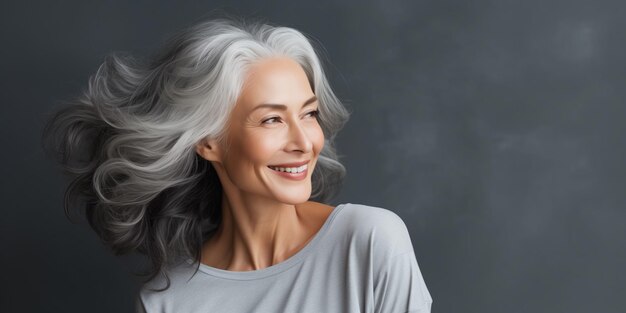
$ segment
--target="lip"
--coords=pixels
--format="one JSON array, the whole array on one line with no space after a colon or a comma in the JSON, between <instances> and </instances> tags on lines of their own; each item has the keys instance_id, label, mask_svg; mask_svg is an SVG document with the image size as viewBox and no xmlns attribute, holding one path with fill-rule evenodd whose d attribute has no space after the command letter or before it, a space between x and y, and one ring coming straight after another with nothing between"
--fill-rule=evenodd
<instances>
[{"instance_id":1,"label":"lip","mask_svg":"<svg viewBox=\"0 0 626 313\"><path fill-rule=\"evenodd\" d=\"M307 178L309 170L308 167L303 171L298 173L283 172L278 170L275 170L268 166L269 169L274 173L284 178L295 181L301 181ZM304 164L301 162L297 164ZM290 163L293 164L295 163Z\"/></svg>"},{"instance_id":2,"label":"lip","mask_svg":"<svg viewBox=\"0 0 626 313\"><path fill-rule=\"evenodd\" d=\"M274 165L269 165L267 166L276 167L297 167L301 166L310 162L310 160L306 160L306 161L297 162L289 163Z\"/></svg>"}]
</instances>

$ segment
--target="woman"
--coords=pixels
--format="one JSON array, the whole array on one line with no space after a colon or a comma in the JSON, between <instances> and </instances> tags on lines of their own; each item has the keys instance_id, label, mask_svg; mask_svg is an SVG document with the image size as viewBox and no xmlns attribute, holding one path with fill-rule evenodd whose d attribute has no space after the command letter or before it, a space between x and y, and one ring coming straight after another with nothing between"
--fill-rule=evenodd
<instances>
[{"instance_id":1,"label":"woman","mask_svg":"<svg viewBox=\"0 0 626 313\"><path fill-rule=\"evenodd\" d=\"M332 206L324 204L337 191L345 172L332 146L335 135L350 115L332 92L310 40L295 29L226 18L219 18L198 24L180 33L149 63L142 63L126 56L110 55L91 79L88 90L76 102L57 112L46 127L46 135L60 156L60 161L74 178L66 191L66 211L75 201L84 205L91 226L116 255L136 251L147 255L154 266L136 301L138 312L430 312L432 300L422 278L406 226L398 215L387 209L348 203Z\"/></svg>"}]
</instances>

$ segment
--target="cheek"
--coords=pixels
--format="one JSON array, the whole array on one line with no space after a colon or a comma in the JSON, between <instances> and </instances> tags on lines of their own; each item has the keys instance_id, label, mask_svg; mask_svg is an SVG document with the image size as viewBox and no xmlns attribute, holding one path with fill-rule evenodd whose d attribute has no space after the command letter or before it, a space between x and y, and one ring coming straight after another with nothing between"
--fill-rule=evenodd
<instances>
[{"instance_id":1,"label":"cheek","mask_svg":"<svg viewBox=\"0 0 626 313\"><path fill-rule=\"evenodd\" d=\"M312 140L314 148L317 152L318 153L320 153L324 146L325 140L324 134L322 128L318 125L314 129L314 130L310 135L311 140Z\"/></svg>"},{"instance_id":2,"label":"cheek","mask_svg":"<svg viewBox=\"0 0 626 313\"><path fill-rule=\"evenodd\" d=\"M232 182L241 188L255 188L252 186L257 186L257 174L259 167L267 165L277 149L272 146L276 144L276 140L271 140L272 136L262 136L256 133L254 136L248 134L238 136L231 146L226 161L226 170Z\"/></svg>"},{"instance_id":3,"label":"cheek","mask_svg":"<svg viewBox=\"0 0 626 313\"><path fill-rule=\"evenodd\" d=\"M258 132L247 135L242 141L242 153L251 164L264 164L269 162L279 148L279 142L275 136L261 132Z\"/></svg>"}]
</instances>

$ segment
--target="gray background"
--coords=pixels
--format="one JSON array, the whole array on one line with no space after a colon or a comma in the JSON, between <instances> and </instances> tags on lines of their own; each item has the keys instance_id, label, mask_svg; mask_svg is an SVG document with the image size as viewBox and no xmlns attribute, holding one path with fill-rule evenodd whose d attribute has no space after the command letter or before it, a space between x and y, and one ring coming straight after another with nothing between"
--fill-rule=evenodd
<instances>
[{"instance_id":1,"label":"gray background","mask_svg":"<svg viewBox=\"0 0 626 313\"><path fill-rule=\"evenodd\" d=\"M625 312L626 216L625 82L626 4L622 1L437 1L314 1L264 2L257 1L131 2L40 1L1 3L2 151L2 186L0 312L130 312L138 283L130 273L141 260L134 257L114 258L85 224L71 224L64 216L61 204L64 180L51 160L45 159L39 147L39 135L46 115L54 105L79 93L105 56L112 51L130 51L142 57L156 50L168 35L207 14L211 9L222 8L230 13L265 17L272 22L296 28L318 39L326 49L328 74L336 91L353 113L336 144L349 173L336 203L349 202L384 207L399 213L409 228L419 263L434 301L432 312Z\"/></svg>"}]
</instances>

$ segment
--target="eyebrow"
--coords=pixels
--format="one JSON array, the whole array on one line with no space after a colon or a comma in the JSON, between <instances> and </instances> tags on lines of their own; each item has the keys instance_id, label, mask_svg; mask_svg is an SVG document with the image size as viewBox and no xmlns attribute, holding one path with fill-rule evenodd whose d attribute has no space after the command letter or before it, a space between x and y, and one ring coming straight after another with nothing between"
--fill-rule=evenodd
<instances>
[{"instance_id":1,"label":"eyebrow","mask_svg":"<svg viewBox=\"0 0 626 313\"><path fill-rule=\"evenodd\" d=\"M282 104L263 103L255 107L251 112L253 112L257 110L257 109L266 108L271 108L278 109L284 111L286 111L288 107L286 105ZM307 100L303 103L302 108L316 101L318 97L314 96Z\"/></svg>"}]
</instances>

